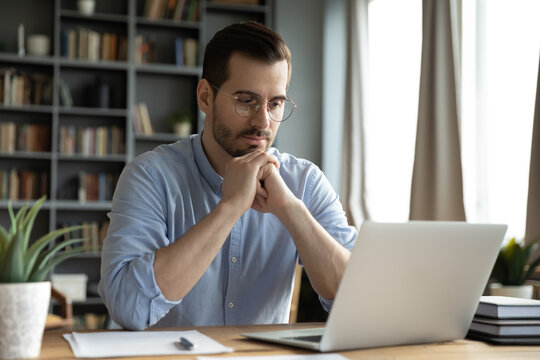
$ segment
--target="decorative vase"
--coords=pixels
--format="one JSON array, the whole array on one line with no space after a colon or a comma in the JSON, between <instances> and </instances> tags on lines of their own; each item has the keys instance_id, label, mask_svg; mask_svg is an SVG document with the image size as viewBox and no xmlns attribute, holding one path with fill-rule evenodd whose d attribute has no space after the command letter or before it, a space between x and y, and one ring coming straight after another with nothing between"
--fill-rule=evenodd
<instances>
[{"instance_id":1,"label":"decorative vase","mask_svg":"<svg viewBox=\"0 0 540 360\"><path fill-rule=\"evenodd\" d=\"M34 358L39 357L51 293L51 283L47 281L42 282L18 283L0 283L0 359L13 359Z\"/></svg>"},{"instance_id":2,"label":"decorative vase","mask_svg":"<svg viewBox=\"0 0 540 360\"><path fill-rule=\"evenodd\" d=\"M191 135L191 132L192 128L191 123L187 122L182 122L174 124L174 131L177 135L185 137Z\"/></svg>"},{"instance_id":3,"label":"decorative vase","mask_svg":"<svg viewBox=\"0 0 540 360\"><path fill-rule=\"evenodd\" d=\"M49 36L40 34L33 34L28 37L27 42L27 46L28 54L32 55L43 56L49 55L50 51L50 40Z\"/></svg>"},{"instance_id":4,"label":"decorative vase","mask_svg":"<svg viewBox=\"0 0 540 360\"><path fill-rule=\"evenodd\" d=\"M94 14L95 6L95 0L77 0L77 5L79 12L85 15L92 15Z\"/></svg>"},{"instance_id":5,"label":"decorative vase","mask_svg":"<svg viewBox=\"0 0 540 360\"><path fill-rule=\"evenodd\" d=\"M531 299L533 294L533 285L524 285L514 286L502 285L498 283L494 283L490 285L490 294L494 296L504 296Z\"/></svg>"}]
</instances>

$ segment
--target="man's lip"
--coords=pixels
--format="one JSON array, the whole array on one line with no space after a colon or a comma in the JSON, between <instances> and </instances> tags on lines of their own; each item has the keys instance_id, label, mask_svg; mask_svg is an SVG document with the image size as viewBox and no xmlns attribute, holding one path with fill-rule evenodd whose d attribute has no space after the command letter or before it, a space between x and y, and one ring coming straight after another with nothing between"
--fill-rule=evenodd
<instances>
[{"instance_id":1,"label":"man's lip","mask_svg":"<svg viewBox=\"0 0 540 360\"><path fill-rule=\"evenodd\" d=\"M245 135L245 136L242 137L251 145L259 145L263 144L269 140L265 137L261 137Z\"/></svg>"}]
</instances>

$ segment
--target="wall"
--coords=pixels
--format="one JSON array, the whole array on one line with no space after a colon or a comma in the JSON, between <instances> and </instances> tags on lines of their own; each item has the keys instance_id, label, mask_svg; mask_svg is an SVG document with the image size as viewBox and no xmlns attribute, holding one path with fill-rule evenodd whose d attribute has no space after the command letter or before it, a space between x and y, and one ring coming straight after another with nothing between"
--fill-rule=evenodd
<instances>
[{"instance_id":1,"label":"wall","mask_svg":"<svg viewBox=\"0 0 540 360\"><path fill-rule=\"evenodd\" d=\"M286 152L311 161L320 166L322 153L322 91L323 17L325 0L276 0L275 25L274 29L282 35L291 50L293 67L291 82L288 94L298 106L293 116L281 125L275 146L282 152Z\"/></svg>"},{"instance_id":2,"label":"wall","mask_svg":"<svg viewBox=\"0 0 540 360\"><path fill-rule=\"evenodd\" d=\"M346 0L326 0L324 12L323 43L323 67L322 96L324 100L322 122L322 168L333 187L339 192L340 188L340 177L342 152L341 143L342 145L346 72L347 38L346 29L347 7Z\"/></svg>"}]
</instances>

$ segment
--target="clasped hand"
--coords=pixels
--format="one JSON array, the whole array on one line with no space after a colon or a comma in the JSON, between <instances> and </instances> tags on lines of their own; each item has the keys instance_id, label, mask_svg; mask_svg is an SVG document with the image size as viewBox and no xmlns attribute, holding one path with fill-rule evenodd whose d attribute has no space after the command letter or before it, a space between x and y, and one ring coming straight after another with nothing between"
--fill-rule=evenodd
<instances>
[{"instance_id":1,"label":"clasped hand","mask_svg":"<svg viewBox=\"0 0 540 360\"><path fill-rule=\"evenodd\" d=\"M269 212L275 214L296 199L279 174L279 164L276 158L272 155L259 150L256 150L242 156L231 159L227 165L226 165L222 187L223 201L232 203L235 209L241 210L243 213L251 208L261 212Z\"/></svg>"}]
</instances>

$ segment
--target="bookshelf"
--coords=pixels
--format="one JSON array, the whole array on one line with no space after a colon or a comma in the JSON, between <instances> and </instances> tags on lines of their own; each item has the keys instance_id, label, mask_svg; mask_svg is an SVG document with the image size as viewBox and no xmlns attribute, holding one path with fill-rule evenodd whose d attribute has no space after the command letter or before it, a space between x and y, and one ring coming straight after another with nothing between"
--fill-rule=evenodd
<instances>
[{"instance_id":1,"label":"bookshelf","mask_svg":"<svg viewBox=\"0 0 540 360\"><path fill-rule=\"evenodd\" d=\"M190 113L192 134L200 131L204 119L197 108L195 89L202 72L200 63L206 43L217 30L233 22L254 20L273 26L273 0L247 1L243 4L238 1L184 0L189 9L181 14L171 11L183 0L96 0L95 12L90 16L78 12L76 0L22 0L14 2L0 1L0 20L3 30L0 34L0 180L0 222L4 227L9 225L8 202L10 198L15 209L22 207L28 200L44 194L48 197L36 221L34 237L66 225L88 223L95 229L91 233L101 233L111 206L110 196L117 178L124 166L136 156L160 144L174 142L182 137L173 133L169 118L176 113ZM75 313L106 311L95 290L99 279L100 256L99 245L54 269L54 273L85 273L88 277L88 296L86 301L73 304ZM24 39L33 34L45 34L51 40L48 55L34 55L25 43L25 56L19 56L19 24L24 24ZM135 108L139 103L146 106L153 130L149 133L134 130ZM165 8L160 12L149 13L151 5L159 7L162 2ZM7 83L16 85L5 94Z\"/></svg>"}]
</instances>

